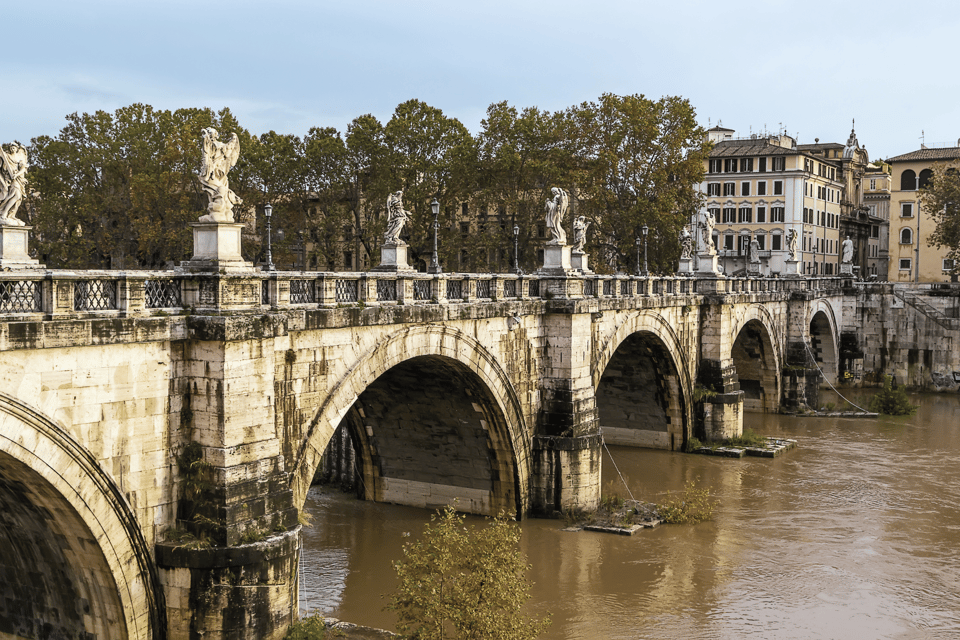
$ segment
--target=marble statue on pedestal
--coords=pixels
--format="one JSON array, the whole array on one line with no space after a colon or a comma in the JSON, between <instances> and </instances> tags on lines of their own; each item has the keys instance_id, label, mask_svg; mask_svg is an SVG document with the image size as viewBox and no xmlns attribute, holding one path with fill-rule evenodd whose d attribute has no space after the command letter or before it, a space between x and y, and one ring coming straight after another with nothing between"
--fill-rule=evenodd
<instances>
[{"instance_id":1,"label":"marble statue on pedestal","mask_svg":"<svg viewBox=\"0 0 960 640\"><path fill-rule=\"evenodd\" d=\"M853 260L854 247L852 241L848 235L842 244L842 264L851 264Z\"/></svg>"},{"instance_id":2,"label":"marble statue on pedestal","mask_svg":"<svg viewBox=\"0 0 960 640\"><path fill-rule=\"evenodd\" d=\"M387 211L388 215L387 228L384 235L384 244L391 245L405 246L405 244L400 238L400 234L405 223L410 217L410 212L404 210L402 200L402 189L389 194L387 201Z\"/></svg>"},{"instance_id":3,"label":"marble statue on pedestal","mask_svg":"<svg viewBox=\"0 0 960 640\"><path fill-rule=\"evenodd\" d=\"M795 229L789 229L787 232L786 242L789 253L788 261L798 261L799 241L799 237Z\"/></svg>"},{"instance_id":4,"label":"marble statue on pedestal","mask_svg":"<svg viewBox=\"0 0 960 640\"><path fill-rule=\"evenodd\" d=\"M569 204L569 197L567 192L561 188L555 187L550 190L554 197L547 200L545 208L546 212L546 226L549 230L551 234L551 239L545 244L550 245L566 245L566 236L562 226L562 221Z\"/></svg>"},{"instance_id":5,"label":"marble statue on pedestal","mask_svg":"<svg viewBox=\"0 0 960 640\"><path fill-rule=\"evenodd\" d=\"M679 237L681 249L681 259L691 259L693 251L693 237L690 232L689 228L686 224L682 229Z\"/></svg>"},{"instance_id":6,"label":"marble statue on pedestal","mask_svg":"<svg viewBox=\"0 0 960 640\"><path fill-rule=\"evenodd\" d=\"M26 174L29 165L26 148L15 142L10 145L10 152L6 152L0 144L0 226L25 226L24 222L15 217L17 213L26 190Z\"/></svg>"},{"instance_id":7,"label":"marble statue on pedestal","mask_svg":"<svg viewBox=\"0 0 960 640\"><path fill-rule=\"evenodd\" d=\"M592 223L586 220L585 216L578 216L574 221L573 227L574 231L574 242L572 251L578 253L582 253L583 251L586 239L586 231L590 224Z\"/></svg>"},{"instance_id":8,"label":"marble statue on pedestal","mask_svg":"<svg viewBox=\"0 0 960 640\"><path fill-rule=\"evenodd\" d=\"M208 198L208 213L200 218L200 222L234 222L233 205L242 204L242 200L229 189L227 174L235 165L239 156L239 140L234 132L226 142L219 141L219 134L214 128L210 127L202 130L202 140L203 158L199 177L202 187Z\"/></svg>"},{"instance_id":9,"label":"marble statue on pedestal","mask_svg":"<svg viewBox=\"0 0 960 640\"><path fill-rule=\"evenodd\" d=\"M749 259L751 264L760 264L759 244L756 238L753 238L750 243L750 255Z\"/></svg>"}]
</instances>

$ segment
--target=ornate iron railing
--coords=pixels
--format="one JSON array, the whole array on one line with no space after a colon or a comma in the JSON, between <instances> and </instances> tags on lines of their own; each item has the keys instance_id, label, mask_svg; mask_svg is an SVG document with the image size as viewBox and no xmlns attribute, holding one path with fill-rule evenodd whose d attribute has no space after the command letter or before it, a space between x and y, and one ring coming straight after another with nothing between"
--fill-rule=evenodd
<instances>
[{"instance_id":1,"label":"ornate iron railing","mask_svg":"<svg viewBox=\"0 0 960 640\"><path fill-rule=\"evenodd\" d=\"M315 289L313 280L296 279L290 281L290 304L311 304L315 302Z\"/></svg>"},{"instance_id":2,"label":"ornate iron railing","mask_svg":"<svg viewBox=\"0 0 960 640\"><path fill-rule=\"evenodd\" d=\"M541 293L540 280L529 280L528 283L528 296L532 298L537 298L541 297Z\"/></svg>"},{"instance_id":3,"label":"ornate iron railing","mask_svg":"<svg viewBox=\"0 0 960 640\"><path fill-rule=\"evenodd\" d=\"M336 280L336 303L358 302L358 282L355 280Z\"/></svg>"},{"instance_id":4,"label":"ornate iron railing","mask_svg":"<svg viewBox=\"0 0 960 640\"><path fill-rule=\"evenodd\" d=\"M181 287L179 281L175 280L144 280L144 299L146 308L165 308L182 307Z\"/></svg>"},{"instance_id":5,"label":"ornate iron railing","mask_svg":"<svg viewBox=\"0 0 960 640\"><path fill-rule=\"evenodd\" d=\"M117 309L117 282L113 280L93 279L89 280L76 280L74 287L74 309L79 311L102 310L112 310Z\"/></svg>"},{"instance_id":6,"label":"ornate iron railing","mask_svg":"<svg viewBox=\"0 0 960 640\"><path fill-rule=\"evenodd\" d=\"M397 301L397 280L377 280L377 300L381 302L386 301Z\"/></svg>"},{"instance_id":7,"label":"ornate iron railing","mask_svg":"<svg viewBox=\"0 0 960 640\"><path fill-rule=\"evenodd\" d=\"M413 292L415 301L424 301L431 300L431 286L432 282L429 280L414 280L414 288Z\"/></svg>"},{"instance_id":8,"label":"ornate iron railing","mask_svg":"<svg viewBox=\"0 0 960 640\"><path fill-rule=\"evenodd\" d=\"M491 298L491 280L476 280L476 297L482 299L487 299Z\"/></svg>"},{"instance_id":9,"label":"ornate iron railing","mask_svg":"<svg viewBox=\"0 0 960 640\"><path fill-rule=\"evenodd\" d=\"M11 313L19 313L38 312L42 310L41 303L41 290L40 283L36 281L2 281L0 285L0 312Z\"/></svg>"},{"instance_id":10,"label":"ornate iron railing","mask_svg":"<svg viewBox=\"0 0 960 640\"><path fill-rule=\"evenodd\" d=\"M462 293L462 280L446 280L446 298L452 300L460 300L463 298Z\"/></svg>"},{"instance_id":11,"label":"ornate iron railing","mask_svg":"<svg viewBox=\"0 0 960 640\"><path fill-rule=\"evenodd\" d=\"M505 280L503 284L504 284L504 297L508 297L513 298L517 297L517 280Z\"/></svg>"}]
</instances>

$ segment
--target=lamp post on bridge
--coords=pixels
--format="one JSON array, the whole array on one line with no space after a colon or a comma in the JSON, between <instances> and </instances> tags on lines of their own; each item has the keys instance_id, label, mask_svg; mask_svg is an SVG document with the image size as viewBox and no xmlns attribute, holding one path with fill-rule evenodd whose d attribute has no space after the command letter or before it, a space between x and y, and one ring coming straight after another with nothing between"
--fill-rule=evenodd
<instances>
[{"instance_id":1,"label":"lamp post on bridge","mask_svg":"<svg viewBox=\"0 0 960 640\"><path fill-rule=\"evenodd\" d=\"M440 204L435 197L430 204L434 218L433 227L433 249L432 253L431 264L427 271L432 274L441 274L442 270L438 261L438 233L439 227L438 216Z\"/></svg>"},{"instance_id":2,"label":"lamp post on bridge","mask_svg":"<svg viewBox=\"0 0 960 640\"><path fill-rule=\"evenodd\" d=\"M272 261L272 248L271 227L272 207L268 202L264 207L264 213L266 221L267 233L267 241L266 264L264 267L267 271L276 271L275 267Z\"/></svg>"},{"instance_id":3,"label":"lamp post on bridge","mask_svg":"<svg viewBox=\"0 0 960 640\"><path fill-rule=\"evenodd\" d=\"M641 239L639 236L635 238L636 254L635 271L637 276L643 275L642 274L640 262L640 257Z\"/></svg>"},{"instance_id":4,"label":"lamp post on bridge","mask_svg":"<svg viewBox=\"0 0 960 640\"><path fill-rule=\"evenodd\" d=\"M643 237L644 255L643 275L648 276L649 274L648 270L647 251L647 245L648 227L645 223L641 229Z\"/></svg>"},{"instance_id":5,"label":"lamp post on bridge","mask_svg":"<svg viewBox=\"0 0 960 640\"><path fill-rule=\"evenodd\" d=\"M514 246L514 267L513 271L515 275L522 275L522 271L519 266L518 255L518 243L519 227L516 223L513 228Z\"/></svg>"}]
</instances>

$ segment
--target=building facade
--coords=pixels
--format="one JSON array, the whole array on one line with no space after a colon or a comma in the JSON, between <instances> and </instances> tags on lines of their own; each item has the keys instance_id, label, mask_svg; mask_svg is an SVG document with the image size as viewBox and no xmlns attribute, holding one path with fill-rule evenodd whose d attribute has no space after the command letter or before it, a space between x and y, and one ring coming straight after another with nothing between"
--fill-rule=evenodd
<instances>
[{"instance_id":1,"label":"building facade","mask_svg":"<svg viewBox=\"0 0 960 640\"><path fill-rule=\"evenodd\" d=\"M893 282L942 282L950 279L953 263L946 257L947 251L929 245L928 241L937 224L931 215L920 207L919 190L931 180L934 163L960 161L960 147L930 148L922 145L921 149L894 157L887 160L891 168L890 227L889 235L890 259L888 279Z\"/></svg>"}]
</instances>

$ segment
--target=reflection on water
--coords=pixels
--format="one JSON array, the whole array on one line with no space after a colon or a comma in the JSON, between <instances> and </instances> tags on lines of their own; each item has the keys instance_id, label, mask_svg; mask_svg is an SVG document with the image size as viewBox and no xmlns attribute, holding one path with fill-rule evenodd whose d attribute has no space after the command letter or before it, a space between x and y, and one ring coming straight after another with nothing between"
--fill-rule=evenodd
<instances>
[{"instance_id":1,"label":"reflection on water","mask_svg":"<svg viewBox=\"0 0 960 640\"><path fill-rule=\"evenodd\" d=\"M524 522L522 543L530 561L535 584L531 611L552 613L553 623L543 638L803 638L960 638L960 498L956 489L960 484L960 400L956 396L926 395L913 398L922 404L917 416L874 420L802 418L746 413L745 426L761 433L798 439L800 447L775 460L733 460L618 447L610 448L635 497L655 501L694 478L711 487L721 504L712 521L694 526L665 526L630 537L562 532L562 522L532 519ZM313 489L306 508L314 516L313 527L305 530L301 606L352 622L393 629L393 617L384 611L382 597L396 586L390 562L399 558L404 531L417 535L430 514L417 509L357 501L334 491ZM604 453L604 492L619 491L619 480Z\"/></svg>"}]
</instances>

